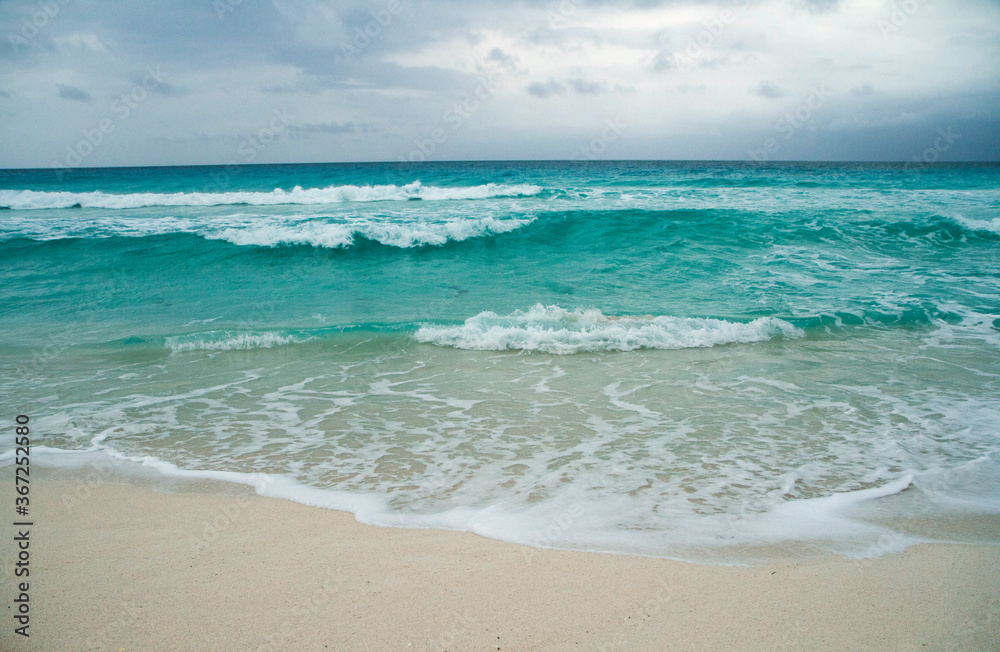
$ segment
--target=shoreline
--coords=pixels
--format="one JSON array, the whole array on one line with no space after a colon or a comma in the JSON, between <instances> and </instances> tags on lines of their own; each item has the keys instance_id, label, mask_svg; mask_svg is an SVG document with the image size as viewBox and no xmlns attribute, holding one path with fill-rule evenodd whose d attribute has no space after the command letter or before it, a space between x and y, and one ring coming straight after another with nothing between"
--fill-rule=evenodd
<instances>
[{"instance_id":1,"label":"shoreline","mask_svg":"<svg viewBox=\"0 0 1000 652\"><path fill-rule=\"evenodd\" d=\"M713 537L689 538L684 542L658 540L656 549L619 540L561 541L560 535L572 530L588 510L587 503L578 500L548 513L544 522L536 525L530 536L521 524L507 522L508 531L494 523L496 514L485 520L466 514L459 518L417 515L391 510L384 496L317 488L279 473L181 468L170 462L151 456L134 457L100 446L96 438L89 449L69 450L38 446L33 448L32 460L42 473L73 475L76 489L63 495L64 508L85 499L95 484L120 484L145 487L162 492L244 493L349 514L360 523L376 527L459 532L536 549L641 557L715 566L751 567L788 561L805 562L835 557L862 559L898 553L917 544L948 544L1000 546L1000 514L960 510L942 514L927 514L904 504L882 511L838 513L845 503L863 506L876 498L881 505L908 499L913 480L908 476L884 485L789 503L785 506L782 523L800 534L755 531L752 535L738 540L739 524L730 525L728 542L718 531ZM817 535L810 531L817 509L839 521L840 532ZM0 468L13 461L13 450L0 454ZM417 487L417 492L427 492L430 484ZM830 502L841 503L831 509Z\"/></svg>"},{"instance_id":2,"label":"shoreline","mask_svg":"<svg viewBox=\"0 0 1000 652\"><path fill-rule=\"evenodd\" d=\"M133 479L125 484L88 484L82 471L37 467L32 486L31 638L16 637L9 621L0 634L3 649L319 649L492 650L928 649L995 650L1000 636L1000 545L920 544L902 553L858 561L838 557L746 567L713 566L645 557L537 549L460 532L379 527L359 523L353 515L254 494L252 489L217 481L183 481L183 493L158 492ZM3 589L9 606L13 590L12 560L4 562ZM16 534L7 518L1 532L6 554ZM5 474L0 491L13 496L13 484Z\"/></svg>"}]
</instances>

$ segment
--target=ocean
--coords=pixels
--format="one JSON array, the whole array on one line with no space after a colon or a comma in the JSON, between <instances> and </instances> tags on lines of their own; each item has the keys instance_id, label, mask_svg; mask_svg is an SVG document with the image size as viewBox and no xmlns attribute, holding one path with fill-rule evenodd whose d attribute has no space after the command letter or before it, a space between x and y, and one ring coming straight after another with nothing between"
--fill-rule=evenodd
<instances>
[{"instance_id":1,"label":"ocean","mask_svg":"<svg viewBox=\"0 0 1000 652\"><path fill-rule=\"evenodd\" d=\"M334 164L0 171L0 416L12 434L15 414L31 416L34 463L52 466L114 465L169 476L215 478L253 485L259 493L352 512L366 524L462 530L539 547L601 551L738 564L772 553L880 556L922 541L1000 542L993 517L1000 514L1000 165L584 161ZM0 465L13 462L13 433L0 448Z\"/></svg>"}]
</instances>

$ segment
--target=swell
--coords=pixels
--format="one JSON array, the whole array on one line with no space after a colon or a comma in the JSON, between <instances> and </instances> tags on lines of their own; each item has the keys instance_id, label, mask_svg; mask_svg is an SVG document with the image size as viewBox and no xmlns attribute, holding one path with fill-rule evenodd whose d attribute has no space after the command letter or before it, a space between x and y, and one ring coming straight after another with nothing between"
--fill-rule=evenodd
<instances>
[{"instance_id":1,"label":"swell","mask_svg":"<svg viewBox=\"0 0 1000 652\"><path fill-rule=\"evenodd\" d=\"M600 352L623 353L640 350L672 350L788 340L862 336L865 329L874 327L931 330L937 326L959 324L963 320L956 315L933 316L929 313L913 311L900 315L876 311L854 313L840 312L807 317L776 316L756 317L645 315L624 314L592 308L565 309L559 306L539 304L503 315L487 310L461 321L367 322L308 328L280 328L234 324L159 336L129 336L93 345L105 353L121 351L180 354L199 352L251 351L308 345L313 347L354 346L373 337L406 340L440 347L476 351L510 351L562 355Z\"/></svg>"},{"instance_id":2,"label":"swell","mask_svg":"<svg viewBox=\"0 0 1000 652\"><path fill-rule=\"evenodd\" d=\"M190 234L208 240L223 240L239 246L273 247L300 246L323 248L349 248L367 241L398 248L434 246L484 238L489 239L517 230L537 245L570 239L584 247L600 248L622 243L659 245L682 237L694 242L717 242L729 248L791 239L819 243L837 240L881 249L887 241L903 245L945 245L1000 240L1000 218L983 219L959 214L911 214L896 220L864 210L822 209L789 211L777 216L732 208L615 209L603 210L543 210L526 212L505 210L439 214L433 211L401 216L359 215L235 215L206 217L140 216L125 218L104 214L36 219L9 219L0 224L0 244L20 239L37 240L140 238L155 236Z\"/></svg>"}]
</instances>

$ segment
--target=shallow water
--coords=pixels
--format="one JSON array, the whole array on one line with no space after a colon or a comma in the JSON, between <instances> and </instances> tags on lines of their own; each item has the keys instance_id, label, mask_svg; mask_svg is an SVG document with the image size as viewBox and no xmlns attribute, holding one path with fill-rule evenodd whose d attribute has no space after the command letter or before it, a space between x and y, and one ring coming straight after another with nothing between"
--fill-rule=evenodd
<instances>
[{"instance_id":1,"label":"shallow water","mask_svg":"<svg viewBox=\"0 0 1000 652\"><path fill-rule=\"evenodd\" d=\"M760 546L796 546L860 556L888 553L920 540L1000 541L1000 533L948 524L1000 512L1000 168L993 166L905 166L849 164L459 163L144 169L0 172L0 296L3 414L29 413L47 464L92 450L148 463L167 472L202 471L253 484L263 493L354 511L363 521L388 525L453 528L540 546L738 561Z\"/></svg>"}]
</instances>

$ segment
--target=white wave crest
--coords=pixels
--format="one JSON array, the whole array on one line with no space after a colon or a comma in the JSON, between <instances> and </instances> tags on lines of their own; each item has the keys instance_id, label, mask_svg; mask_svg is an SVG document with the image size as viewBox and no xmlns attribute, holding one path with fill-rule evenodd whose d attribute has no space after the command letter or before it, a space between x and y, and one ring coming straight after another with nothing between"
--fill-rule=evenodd
<instances>
[{"instance_id":1,"label":"white wave crest","mask_svg":"<svg viewBox=\"0 0 1000 652\"><path fill-rule=\"evenodd\" d=\"M180 336L166 337L165 346L175 353L200 350L216 351L233 350L247 350L267 348L301 342L306 340L289 335L272 332L257 333L246 331L211 331Z\"/></svg>"},{"instance_id":2,"label":"white wave crest","mask_svg":"<svg viewBox=\"0 0 1000 652\"><path fill-rule=\"evenodd\" d=\"M0 207L19 210L70 208L76 206L87 208L124 209L158 206L282 205L316 205L358 202L392 201L420 199L434 201L483 199L505 197L531 196L541 192L542 188L531 184L508 185L491 183L464 187L446 187L424 186L418 181L401 186L393 185L346 185L304 189L298 186L289 191L278 188L268 192L232 192L214 193L198 192L110 194L98 191L80 193L68 192L49 192L26 190L0 190Z\"/></svg>"},{"instance_id":3,"label":"white wave crest","mask_svg":"<svg viewBox=\"0 0 1000 652\"><path fill-rule=\"evenodd\" d=\"M388 246L404 248L428 245L442 245L449 241L459 241L486 235L503 233L514 230L534 220L515 219L499 220L492 217L435 222L357 222L337 223L314 221L296 225L284 224L267 224L227 228L217 233L205 234L208 239L223 239L238 245L275 246L285 244L295 244L334 248L350 247L356 236L361 236Z\"/></svg>"},{"instance_id":4,"label":"white wave crest","mask_svg":"<svg viewBox=\"0 0 1000 652\"><path fill-rule=\"evenodd\" d=\"M994 218L988 220L968 218L960 215L949 215L948 218L954 222L967 229L974 232L990 232L1000 236L1000 217Z\"/></svg>"},{"instance_id":5,"label":"white wave crest","mask_svg":"<svg viewBox=\"0 0 1000 652\"><path fill-rule=\"evenodd\" d=\"M706 347L730 343L748 343L768 340L777 337L800 337L804 335L802 330L783 320L766 317L746 323L706 318L684 318L668 316L628 317L607 316L597 309L568 311L559 307L537 304L527 311L518 311L502 317L488 310L468 319L460 326L423 325L413 336L419 342L470 350L519 350L561 354L602 351L629 351L639 349L674 349Z\"/></svg>"},{"instance_id":6,"label":"white wave crest","mask_svg":"<svg viewBox=\"0 0 1000 652\"><path fill-rule=\"evenodd\" d=\"M492 216L470 217L465 216L397 219L382 217L357 217L245 215L218 216L209 220L169 217L123 216L119 214L76 219L63 216L47 219L10 216L0 227L0 241L16 237L25 237L37 240L52 240L69 238L142 237L175 234L190 234L213 240L224 240L237 245L263 246L304 245L332 248L344 248L352 245L356 237L361 236L385 245L403 248L428 245L442 245L449 241L458 241L512 231L531 223L534 219L496 218Z\"/></svg>"}]
</instances>

